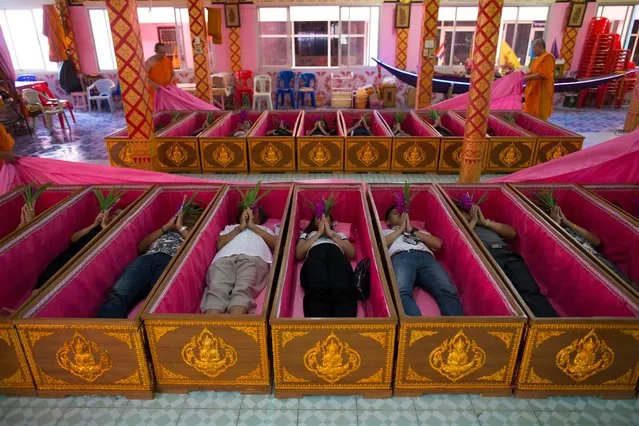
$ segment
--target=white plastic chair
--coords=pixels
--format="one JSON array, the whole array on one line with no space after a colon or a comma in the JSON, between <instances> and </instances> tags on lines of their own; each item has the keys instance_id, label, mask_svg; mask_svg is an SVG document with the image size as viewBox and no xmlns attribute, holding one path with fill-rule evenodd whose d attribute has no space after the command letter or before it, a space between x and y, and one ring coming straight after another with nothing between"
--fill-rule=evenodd
<instances>
[{"instance_id":1,"label":"white plastic chair","mask_svg":"<svg viewBox=\"0 0 639 426\"><path fill-rule=\"evenodd\" d=\"M112 80L108 79L101 79L96 81L91 85L87 89L87 97L88 101L89 111L91 110L91 101L96 100L98 112L101 112L102 101L106 100L109 104L109 107L112 114L115 109L115 103L113 99L112 91L116 86ZM91 92L94 88L97 90L98 94L96 95L92 95Z\"/></svg>"},{"instance_id":2,"label":"white plastic chair","mask_svg":"<svg viewBox=\"0 0 639 426\"><path fill-rule=\"evenodd\" d=\"M256 106L261 104L260 100L262 99L266 101L268 110L273 110L272 97L272 81L270 76L266 75L259 75L254 77L254 85L253 106L253 110L257 110Z\"/></svg>"},{"instance_id":3,"label":"white plastic chair","mask_svg":"<svg viewBox=\"0 0 639 426\"><path fill-rule=\"evenodd\" d=\"M46 106L43 105L40 98L41 94L37 91L32 89L24 89L22 92L22 96L30 111L38 111L42 113L45 119L47 129L51 132L52 130L52 116L59 114L62 114L67 125L70 128L68 120L64 111L64 107L62 104L58 103ZM33 127L35 130L35 125L36 121L34 116L33 121Z\"/></svg>"}]
</instances>

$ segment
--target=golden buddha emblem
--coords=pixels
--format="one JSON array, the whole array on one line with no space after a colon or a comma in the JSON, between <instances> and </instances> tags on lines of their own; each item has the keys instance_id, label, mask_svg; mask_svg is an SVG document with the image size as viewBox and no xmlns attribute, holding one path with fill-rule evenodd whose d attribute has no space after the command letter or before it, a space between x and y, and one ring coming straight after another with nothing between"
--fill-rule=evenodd
<instances>
[{"instance_id":1,"label":"golden buddha emblem","mask_svg":"<svg viewBox=\"0 0 639 426\"><path fill-rule=\"evenodd\" d=\"M167 152L166 157L173 163L178 167L187 160L188 154L184 148L180 144L176 142L171 146Z\"/></svg>"},{"instance_id":2,"label":"golden buddha emblem","mask_svg":"<svg viewBox=\"0 0 639 426\"><path fill-rule=\"evenodd\" d=\"M405 151L403 157L406 162L413 167L415 167L425 160L426 156L424 151L415 142L409 149Z\"/></svg>"},{"instance_id":3,"label":"golden buddha emblem","mask_svg":"<svg viewBox=\"0 0 639 426\"><path fill-rule=\"evenodd\" d=\"M279 162L282 158L282 152L271 143L269 143L265 149L260 153L260 157L262 161L271 166L273 166Z\"/></svg>"},{"instance_id":4,"label":"golden buddha emblem","mask_svg":"<svg viewBox=\"0 0 639 426\"><path fill-rule=\"evenodd\" d=\"M374 162L379 158L379 152L368 142L356 153L356 158L366 166L368 166Z\"/></svg>"},{"instance_id":5,"label":"golden buddha emblem","mask_svg":"<svg viewBox=\"0 0 639 426\"><path fill-rule=\"evenodd\" d=\"M213 157L217 163L224 167L228 165L233 161L235 157L233 153L225 144L221 144L213 153Z\"/></svg>"},{"instance_id":6,"label":"golden buddha emblem","mask_svg":"<svg viewBox=\"0 0 639 426\"><path fill-rule=\"evenodd\" d=\"M89 382L93 382L99 378L113 366L113 360L107 351L103 349L95 342L89 340L79 333L75 332L71 339L66 340L60 349L56 352L56 358L58 365L67 371L76 376Z\"/></svg>"},{"instance_id":7,"label":"golden buddha emblem","mask_svg":"<svg viewBox=\"0 0 639 426\"><path fill-rule=\"evenodd\" d=\"M585 337L574 341L569 345L557 353L556 360L556 366L576 382L580 382L596 374L609 368L612 364L614 360L614 352L603 340L599 339L593 328Z\"/></svg>"},{"instance_id":8,"label":"golden buddha emblem","mask_svg":"<svg viewBox=\"0 0 639 426\"><path fill-rule=\"evenodd\" d=\"M186 364L211 378L216 377L237 363L238 356L236 350L221 338L216 336L205 327L198 336L194 336L182 349L181 354L182 358Z\"/></svg>"},{"instance_id":9,"label":"golden buddha emblem","mask_svg":"<svg viewBox=\"0 0 639 426\"><path fill-rule=\"evenodd\" d=\"M462 146L460 146L453 151L451 156L454 162L458 164L461 164L462 158Z\"/></svg>"},{"instance_id":10,"label":"golden buddha emblem","mask_svg":"<svg viewBox=\"0 0 639 426\"><path fill-rule=\"evenodd\" d=\"M486 354L484 350L476 344L474 340L469 339L461 329L454 337L447 339L430 353L429 360L431 367L450 380L454 382L481 368L484 364L486 360Z\"/></svg>"},{"instance_id":11,"label":"golden buddha emblem","mask_svg":"<svg viewBox=\"0 0 639 426\"><path fill-rule=\"evenodd\" d=\"M330 160L331 156L327 148L320 142L313 147L309 153L310 158L317 166L321 166Z\"/></svg>"},{"instance_id":12,"label":"golden buddha emblem","mask_svg":"<svg viewBox=\"0 0 639 426\"><path fill-rule=\"evenodd\" d=\"M548 161L556 159L568 154L568 152L561 142L560 142L551 150L546 154L546 160Z\"/></svg>"},{"instance_id":13,"label":"golden buddha emblem","mask_svg":"<svg viewBox=\"0 0 639 426\"><path fill-rule=\"evenodd\" d=\"M129 143L126 143L125 145L120 151L118 156L121 161L130 166L134 166L133 153L133 151Z\"/></svg>"},{"instance_id":14,"label":"golden buddha emblem","mask_svg":"<svg viewBox=\"0 0 639 426\"><path fill-rule=\"evenodd\" d=\"M344 377L358 369L361 364L361 358L358 352L350 348L349 344L341 340L332 332L325 340L316 342L315 346L308 350L304 355L304 364L307 369L329 383L335 383Z\"/></svg>"},{"instance_id":15,"label":"golden buddha emblem","mask_svg":"<svg viewBox=\"0 0 639 426\"><path fill-rule=\"evenodd\" d=\"M512 166L521 160L522 155L519 149L515 147L512 142L509 146L504 149L499 153L498 157L501 162L508 167Z\"/></svg>"}]
</instances>

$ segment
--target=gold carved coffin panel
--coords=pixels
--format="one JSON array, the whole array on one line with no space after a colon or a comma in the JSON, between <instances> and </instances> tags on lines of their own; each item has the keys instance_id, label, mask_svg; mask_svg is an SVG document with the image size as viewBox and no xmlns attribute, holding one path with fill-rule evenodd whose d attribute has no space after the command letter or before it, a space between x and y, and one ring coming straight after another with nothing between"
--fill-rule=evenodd
<instances>
[{"instance_id":1,"label":"gold carved coffin panel","mask_svg":"<svg viewBox=\"0 0 639 426\"><path fill-rule=\"evenodd\" d=\"M262 140L250 142L250 146L251 170L272 170L276 171L280 170L291 171L295 171L295 163L294 140L289 140L285 141L266 138Z\"/></svg>"},{"instance_id":2,"label":"gold carved coffin panel","mask_svg":"<svg viewBox=\"0 0 639 426\"><path fill-rule=\"evenodd\" d=\"M393 161L392 170L408 170L435 171L437 167L438 145L438 140L429 141L421 139L403 138L396 138L393 143Z\"/></svg>"},{"instance_id":3,"label":"gold carved coffin panel","mask_svg":"<svg viewBox=\"0 0 639 426\"><path fill-rule=\"evenodd\" d=\"M150 170L152 169L151 161L150 144L147 142L138 142L130 141L126 140L110 141L108 139L106 143L110 164L114 166Z\"/></svg>"},{"instance_id":4,"label":"gold carved coffin panel","mask_svg":"<svg viewBox=\"0 0 639 426\"><path fill-rule=\"evenodd\" d=\"M190 141L169 140L167 141L156 141L159 167L162 169L199 170L200 166L199 157L199 148L196 140Z\"/></svg>"},{"instance_id":5,"label":"gold carved coffin panel","mask_svg":"<svg viewBox=\"0 0 639 426\"><path fill-rule=\"evenodd\" d=\"M460 167L462 156L462 150L463 142L461 139L455 140L447 140L446 138L442 138L441 146L441 150L438 171L443 172L451 172L458 171Z\"/></svg>"},{"instance_id":6,"label":"gold carved coffin panel","mask_svg":"<svg viewBox=\"0 0 639 426\"><path fill-rule=\"evenodd\" d=\"M503 171L517 170L529 167L532 165L535 141L534 139L523 142L517 141L491 141L489 154L487 160L486 170Z\"/></svg>"},{"instance_id":7,"label":"gold carved coffin panel","mask_svg":"<svg viewBox=\"0 0 639 426\"><path fill-rule=\"evenodd\" d=\"M307 141L298 140L299 160L299 170L335 170L340 171L343 167L343 140L328 140L324 138Z\"/></svg>"},{"instance_id":8,"label":"gold carved coffin panel","mask_svg":"<svg viewBox=\"0 0 639 426\"><path fill-rule=\"evenodd\" d=\"M0 393L3 389L14 388L34 388L23 351L16 332L11 325L7 327L0 327Z\"/></svg>"},{"instance_id":9,"label":"gold carved coffin panel","mask_svg":"<svg viewBox=\"0 0 639 426\"><path fill-rule=\"evenodd\" d=\"M389 137L388 141L381 141L364 137L359 138L351 138L351 141L347 140L346 169L350 171L367 170L373 170L385 171L390 169L390 148L391 140Z\"/></svg>"},{"instance_id":10,"label":"gold carved coffin panel","mask_svg":"<svg viewBox=\"0 0 639 426\"><path fill-rule=\"evenodd\" d=\"M543 163L560 158L571 153L576 152L580 150L583 142L582 140L558 140L556 139L547 143L540 140L536 164Z\"/></svg>"},{"instance_id":11,"label":"gold carved coffin panel","mask_svg":"<svg viewBox=\"0 0 639 426\"><path fill-rule=\"evenodd\" d=\"M246 143L243 138L238 141L218 142L201 142L202 152L202 167L203 171L247 171L246 152Z\"/></svg>"}]
</instances>

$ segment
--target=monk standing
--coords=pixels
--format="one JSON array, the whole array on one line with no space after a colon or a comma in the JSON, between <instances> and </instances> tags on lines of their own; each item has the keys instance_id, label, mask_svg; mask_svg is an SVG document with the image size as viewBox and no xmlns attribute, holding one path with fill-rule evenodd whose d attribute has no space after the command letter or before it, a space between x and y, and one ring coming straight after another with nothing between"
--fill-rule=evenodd
<instances>
[{"instance_id":1,"label":"monk standing","mask_svg":"<svg viewBox=\"0 0 639 426\"><path fill-rule=\"evenodd\" d=\"M172 61L166 55L166 46L162 43L156 43L154 49L156 54L145 61L145 67L148 73L151 93L152 96L158 88L165 87L172 83L174 80L174 71Z\"/></svg>"},{"instance_id":2,"label":"monk standing","mask_svg":"<svg viewBox=\"0 0 639 426\"><path fill-rule=\"evenodd\" d=\"M532 48L536 57L532 64L530 72L524 78L526 85L524 93L525 98L524 111L543 120L547 120L552 113L554 89L554 79L555 59L551 54L546 51L546 45L544 39L536 39L533 43Z\"/></svg>"}]
</instances>

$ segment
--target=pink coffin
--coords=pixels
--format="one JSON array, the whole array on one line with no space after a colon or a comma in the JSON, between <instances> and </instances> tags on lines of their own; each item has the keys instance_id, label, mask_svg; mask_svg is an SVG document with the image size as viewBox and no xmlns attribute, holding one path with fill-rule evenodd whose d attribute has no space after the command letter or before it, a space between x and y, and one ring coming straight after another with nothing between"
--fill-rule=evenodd
<instances>
[{"instance_id":1,"label":"pink coffin","mask_svg":"<svg viewBox=\"0 0 639 426\"><path fill-rule=\"evenodd\" d=\"M583 187L596 196L610 203L619 210L622 211L638 225L639 225L639 185L587 185Z\"/></svg>"}]
</instances>

